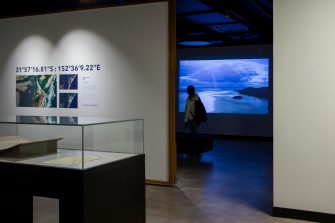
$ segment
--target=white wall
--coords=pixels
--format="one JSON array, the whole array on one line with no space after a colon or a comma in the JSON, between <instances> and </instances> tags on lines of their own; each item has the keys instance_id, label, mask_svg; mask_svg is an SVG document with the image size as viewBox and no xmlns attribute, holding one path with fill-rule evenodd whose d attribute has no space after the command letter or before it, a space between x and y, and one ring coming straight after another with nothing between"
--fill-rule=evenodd
<instances>
[{"instance_id":1,"label":"white wall","mask_svg":"<svg viewBox=\"0 0 335 223\"><path fill-rule=\"evenodd\" d=\"M146 160L146 178L155 180L168 181L168 2L154 3L107 8L36 16L5 19L0 20L0 93L1 115L34 115L91 116L110 117L114 119L121 119L144 118L144 137ZM91 73L97 80L98 107L82 107L78 109L43 108L17 108L15 91L16 85L16 66L66 65L71 64L101 64L101 71ZM79 100L83 99L79 94Z\"/></svg>"},{"instance_id":2,"label":"white wall","mask_svg":"<svg viewBox=\"0 0 335 223\"><path fill-rule=\"evenodd\" d=\"M334 99L335 91L334 85L335 81L335 31L334 27L335 15L335 0L318 1L314 0L274 0L274 7L274 206L278 207L320 212L335 214L335 179L334 175L335 165L335 103Z\"/></svg>"}]
</instances>

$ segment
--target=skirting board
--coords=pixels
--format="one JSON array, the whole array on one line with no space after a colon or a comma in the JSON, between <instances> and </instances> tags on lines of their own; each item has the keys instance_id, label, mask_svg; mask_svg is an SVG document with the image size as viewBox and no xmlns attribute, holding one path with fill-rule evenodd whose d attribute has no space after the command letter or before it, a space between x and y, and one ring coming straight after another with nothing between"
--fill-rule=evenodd
<instances>
[{"instance_id":1,"label":"skirting board","mask_svg":"<svg viewBox=\"0 0 335 223\"><path fill-rule=\"evenodd\" d=\"M149 185L165 186L174 186L171 184L167 181L163 181L155 180L147 179L146 178L145 183Z\"/></svg>"},{"instance_id":2,"label":"skirting board","mask_svg":"<svg viewBox=\"0 0 335 223\"><path fill-rule=\"evenodd\" d=\"M276 217L288 218L301 220L317 222L328 223L334 223L335 221L335 214L331 214L318 212L307 211L303 210L291 209L287 208L273 207L273 216Z\"/></svg>"}]
</instances>

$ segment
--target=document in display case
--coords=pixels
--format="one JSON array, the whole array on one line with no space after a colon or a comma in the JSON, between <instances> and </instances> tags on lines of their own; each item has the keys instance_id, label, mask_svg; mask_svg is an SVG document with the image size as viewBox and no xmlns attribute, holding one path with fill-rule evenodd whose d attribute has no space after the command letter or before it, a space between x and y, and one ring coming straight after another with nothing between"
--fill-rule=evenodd
<instances>
[{"instance_id":1,"label":"document in display case","mask_svg":"<svg viewBox=\"0 0 335 223\"><path fill-rule=\"evenodd\" d=\"M61 223L72 222L145 222L145 190L144 185L145 181L144 160L144 128L142 119L120 120L115 120L108 118L82 117L32 116L17 116L13 117L0 117L0 163L1 191L7 191L0 203L0 209L5 210L4 219L8 218L11 222L32 222L32 196L42 196L59 199L60 210L59 217ZM18 215L14 213L23 213Z\"/></svg>"}]
</instances>

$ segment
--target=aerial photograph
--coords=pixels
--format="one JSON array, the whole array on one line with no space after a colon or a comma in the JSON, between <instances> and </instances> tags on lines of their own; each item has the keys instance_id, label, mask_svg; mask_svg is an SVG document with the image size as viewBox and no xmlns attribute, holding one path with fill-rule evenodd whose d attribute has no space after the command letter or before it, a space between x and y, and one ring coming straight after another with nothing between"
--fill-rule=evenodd
<instances>
[{"instance_id":1,"label":"aerial photograph","mask_svg":"<svg viewBox=\"0 0 335 223\"><path fill-rule=\"evenodd\" d=\"M16 75L16 107L31 107L52 108L57 108L57 75Z\"/></svg>"}]
</instances>

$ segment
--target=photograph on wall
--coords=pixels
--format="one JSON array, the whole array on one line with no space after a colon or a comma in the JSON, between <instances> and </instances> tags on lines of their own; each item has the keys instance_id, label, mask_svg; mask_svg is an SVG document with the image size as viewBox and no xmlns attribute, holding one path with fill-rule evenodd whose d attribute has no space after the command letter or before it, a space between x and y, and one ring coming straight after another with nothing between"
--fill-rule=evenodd
<instances>
[{"instance_id":1,"label":"photograph on wall","mask_svg":"<svg viewBox=\"0 0 335 223\"><path fill-rule=\"evenodd\" d=\"M209 60L181 60L179 63L179 112L183 112L185 107L185 103L188 95L186 91L188 85L193 85L205 106L208 113L248 114L268 114L269 106L269 58L261 59L231 59Z\"/></svg>"},{"instance_id":2,"label":"photograph on wall","mask_svg":"<svg viewBox=\"0 0 335 223\"><path fill-rule=\"evenodd\" d=\"M78 108L78 93L60 93L59 98L60 98L59 105L60 108Z\"/></svg>"},{"instance_id":3,"label":"photograph on wall","mask_svg":"<svg viewBox=\"0 0 335 223\"><path fill-rule=\"evenodd\" d=\"M57 108L57 75L16 75L16 107L30 107L51 108Z\"/></svg>"},{"instance_id":4,"label":"photograph on wall","mask_svg":"<svg viewBox=\"0 0 335 223\"><path fill-rule=\"evenodd\" d=\"M64 90L77 90L78 88L78 74L60 74L59 77L59 89Z\"/></svg>"}]
</instances>

